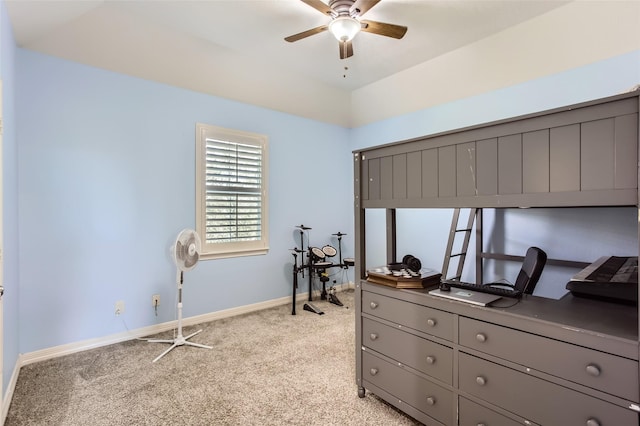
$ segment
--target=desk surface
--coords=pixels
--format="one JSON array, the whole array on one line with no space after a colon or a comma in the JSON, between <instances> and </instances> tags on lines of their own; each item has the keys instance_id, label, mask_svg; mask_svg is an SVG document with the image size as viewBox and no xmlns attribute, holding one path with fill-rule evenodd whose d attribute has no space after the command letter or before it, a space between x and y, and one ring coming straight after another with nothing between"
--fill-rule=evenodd
<instances>
[{"instance_id":1,"label":"desk surface","mask_svg":"<svg viewBox=\"0 0 640 426\"><path fill-rule=\"evenodd\" d=\"M638 318L637 307L577 297L569 294L558 300L528 295L524 295L520 301L504 298L496 302L494 306L482 307L436 297L427 293L435 287L420 289L393 289L362 281L363 290L398 298L469 317L567 342L626 357L630 359L638 360Z\"/></svg>"}]
</instances>

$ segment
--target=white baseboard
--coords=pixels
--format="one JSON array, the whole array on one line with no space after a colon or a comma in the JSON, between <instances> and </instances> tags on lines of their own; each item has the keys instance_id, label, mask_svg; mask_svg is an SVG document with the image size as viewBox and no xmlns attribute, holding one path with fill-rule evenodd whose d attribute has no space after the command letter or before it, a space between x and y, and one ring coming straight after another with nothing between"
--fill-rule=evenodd
<instances>
[{"instance_id":1,"label":"white baseboard","mask_svg":"<svg viewBox=\"0 0 640 426\"><path fill-rule=\"evenodd\" d=\"M17 382L21 366L23 365L22 360L22 356L23 355L19 354L15 365L9 382L5 392L2 404L2 411L0 421L0 425L4 425L10 406Z\"/></svg>"},{"instance_id":2,"label":"white baseboard","mask_svg":"<svg viewBox=\"0 0 640 426\"><path fill-rule=\"evenodd\" d=\"M177 327L177 320L140 328L106 336L48 348L19 355L18 368L29 364L96 348L139 338L171 330ZM276 299L242 306L190 317L182 319L183 327L212 321L262 310L291 303L291 297L284 297ZM349 281L337 286L338 291L355 288L354 282ZM297 302L308 300L308 292L296 293Z\"/></svg>"},{"instance_id":3,"label":"white baseboard","mask_svg":"<svg viewBox=\"0 0 640 426\"><path fill-rule=\"evenodd\" d=\"M21 366L100 347L135 339L171 330L177 327L177 320L140 328L98 338L86 340L39 350L21 355ZM240 315L286 304L291 303L291 297L281 298L204 314L182 319L183 326L188 326ZM307 299L309 293L300 293L296 295L296 301L302 301Z\"/></svg>"}]
</instances>

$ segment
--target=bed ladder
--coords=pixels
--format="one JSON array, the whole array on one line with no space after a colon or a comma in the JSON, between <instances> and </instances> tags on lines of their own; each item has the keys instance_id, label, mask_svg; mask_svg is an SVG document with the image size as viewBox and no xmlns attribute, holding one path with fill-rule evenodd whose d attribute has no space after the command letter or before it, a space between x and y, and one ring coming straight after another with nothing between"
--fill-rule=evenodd
<instances>
[{"instance_id":1,"label":"bed ladder","mask_svg":"<svg viewBox=\"0 0 640 426\"><path fill-rule=\"evenodd\" d=\"M478 209L474 208L470 208L466 227L462 228L459 228L459 222L461 210L459 207L454 210L444 261L442 271L442 275L443 279L460 279L461 277L468 249L471 234ZM453 258L458 258L458 264L455 276L449 277L448 274L450 262ZM461 247L459 253L453 253L454 245L459 234L463 234L462 237L463 238Z\"/></svg>"}]
</instances>

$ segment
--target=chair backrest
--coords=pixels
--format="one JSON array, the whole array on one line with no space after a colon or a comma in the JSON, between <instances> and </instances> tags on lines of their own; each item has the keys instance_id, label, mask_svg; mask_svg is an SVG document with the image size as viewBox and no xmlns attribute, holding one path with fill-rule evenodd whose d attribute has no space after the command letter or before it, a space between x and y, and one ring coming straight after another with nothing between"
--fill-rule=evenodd
<instances>
[{"instance_id":1,"label":"chair backrest","mask_svg":"<svg viewBox=\"0 0 640 426\"><path fill-rule=\"evenodd\" d=\"M521 291L526 294L532 294L544 268L547 258L546 252L537 247L531 247L527 250L522 267L517 277L514 288Z\"/></svg>"}]
</instances>

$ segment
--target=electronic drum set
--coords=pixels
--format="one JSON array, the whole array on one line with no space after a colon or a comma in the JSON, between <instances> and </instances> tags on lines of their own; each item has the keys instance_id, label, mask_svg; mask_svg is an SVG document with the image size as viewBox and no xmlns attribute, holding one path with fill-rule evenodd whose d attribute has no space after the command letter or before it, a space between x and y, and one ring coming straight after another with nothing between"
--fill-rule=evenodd
<instances>
[{"instance_id":1,"label":"electronic drum set","mask_svg":"<svg viewBox=\"0 0 640 426\"><path fill-rule=\"evenodd\" d=\"M349 266L354 266L355 262L353 258L342 258L341 245L341 239L348 234L338 232L332 235L337 236L338 242L338 247L337 251L332 245L326 245L321 248L308 245L307 250L304 249L304 232L313 228L300 225L295 228L300 229L300 235L301 249L295 248L291 250L294 257L293 272L293 288L292 315L296 315L296 291L298 287L298 276L301 272L303 279L306 269L307 271L309 287L308 302L312 302L312 287L314 278L317 277L322 284L321 300L327 300L331 303L341 306L344 306L337 297L335 293L335 287L331 286L327 292L326 284L330 279L328 269L335 268L348 269ZM311 303L305 303L303 308L308 311L322 315L324 313ZM333 263L331 260L338 254L338 263ZM298 262L298 254L302 254L299 264ZM307 257L305 262L304 253L306 253Z\"/></svg>"}]
</instances>

